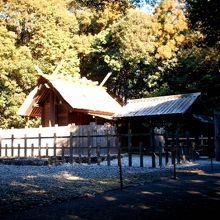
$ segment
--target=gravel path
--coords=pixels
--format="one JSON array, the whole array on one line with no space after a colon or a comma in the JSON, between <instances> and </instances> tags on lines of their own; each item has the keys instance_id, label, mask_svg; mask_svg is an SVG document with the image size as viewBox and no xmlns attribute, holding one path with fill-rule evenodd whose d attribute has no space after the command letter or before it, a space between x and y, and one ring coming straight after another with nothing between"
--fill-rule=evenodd
<instances>
[{"instance_id":1,"label":"gravel path","mask_svg":"<svg viewBox=\"0 0 220 220\"><path fill-rule=\"evenodd\" d=\"M24 166L4 165L0 165L0 217L7 213L28 209L38 206L42 206L56 202L69 200L77 197L90 196L114 189L119 188L119 184L118 169L114 162L111 167L104 164L100 165L91 165L65 164L57 166ZM123 166L123 173L124 185L127 186L135 184L142 184L160 179L161 177L170 176L172 175L172 167L162 168L154 168L156 169ZM188 169L197 168L200 164L187 164ZM179 169L187 166L180 166Z\"/></svg>"}]
</instances>

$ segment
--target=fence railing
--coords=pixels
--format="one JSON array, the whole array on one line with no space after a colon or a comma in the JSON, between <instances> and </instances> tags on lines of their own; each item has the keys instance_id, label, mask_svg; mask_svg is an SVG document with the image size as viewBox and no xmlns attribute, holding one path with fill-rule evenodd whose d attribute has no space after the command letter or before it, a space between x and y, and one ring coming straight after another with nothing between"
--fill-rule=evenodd
<instances>
[{"instance_id":1,"label":"fence railing","mask_svg":"<svg viewBox=\"0 0 220 220\"><path fill-rule=\"evenodd\" d=\"M213 137L207 137L200 135L193 137L186 133L186 135L181 137L176 133L175 135L161 134L156 133L152 132L146 133L131 133L129 130L127 134L119 135L120 140L121 144L122 152L128 152L128 165L131 166L133 165L133 156L139 155L140 167L144 167L144 156L146 155L151 156L151 167L159 166L160 167L168 165L169 163L173 164L183 162L190 161L203 158L208 158L212 160L215 154Z\"/></svg>"},{"instance_id":2,"label":"fence railing","mask_svg":"<svg viewBox=\"0 0 220 220\"><path fill-rule=\"evenodd\" d=\"M213 137L205 137L201 135L196 137L191 137L187 135L183 137L178 136L178 134L169 136L165 134L157 134L153 131L149 133L132 133L130 129L126 134L117 134L116 127L101 125L96 125L94 122L88 125L77 126L73 124L68 126L63 126L15 129L0 129L0 158L26 158L30 157L47 158L52 158L56 161L67 162L76 162L80 163L85 162L89 164L96 161L99 165L102 160L107 160L107 164L111 165L111 159L117 156L119 148L120 148L122 154L127 152L128 158L128 166L133 166L133 161L134 155L139 157L139 166L142 167L146 166L144 161L147 155L151 157L151 167L159 166L160 167L165 166L171 161L172 164L179 163L185 160L190 160L197 159L196 156L207 156L212 158L214 153Z\"/></svg>"},{"instance_id":3,"label":"fence railing","mask_svg":"<svg viewBox=\"0 0 220 220\"><path fill-rule=\"evenodd\" d=\"M97 125L93 123L89 125L76 126L76 125L48 127L31 128L17 129L6 129L8 130L0 129L0 157L41 157L50 157L59 158L64 161L72 162L77 159L80 162L87 158L89 164L94 156L100 158L105 155L106 157L110 158L110 155L117 154L117 142L116 131L115 127L111 127L103 125Z\"/></svg>"}]
</instances>

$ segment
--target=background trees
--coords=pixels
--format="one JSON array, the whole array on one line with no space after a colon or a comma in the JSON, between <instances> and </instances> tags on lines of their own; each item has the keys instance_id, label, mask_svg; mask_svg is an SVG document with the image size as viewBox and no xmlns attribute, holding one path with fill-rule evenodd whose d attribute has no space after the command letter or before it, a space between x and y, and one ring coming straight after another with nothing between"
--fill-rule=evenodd
<instances>
[{"instance_id":1,"label":"background trees","mask_svg":"<svg viewBox=\"0 0 220 220\"><path fill-rule=\"evenodd\" d=\"M172 69L169 73L172 77L166 79L169 85L171 92L197 91L201 91L203 95L203 100L212 115L213 109L220 109L220 68L219 70L220 62L219 46L220 40L220 31L219 27L220 17L220 12L219 1L215 0L186 0L186 6L189 30L194 37L189 37L188 42L181 52L178 57L178 63L177 67Z\"/></svg>"},{"instance_id":2,"label":"background trees","mask_svg":"<svg viewBox=\"0 0 220 220\"><path fill-rule=\"evenodd\" d=\"M111 93L117 95L124 101L129 98L137 98L156 95L201 91L204 95L204 101L211 109L219 107L220 88L219 65L219 4L217 0L187 0L183 2L176 0L164 0L160 1L152 0L119 0L115 1L101 0L92 1L88 0L41 0L37 1L31 0L1 0L0 5L0 86L1 90L0 97L0 127L23 126L28 122L15 114L17 111L25 96L36 83L36 73L32 65L36 64L41 67L44 73L51 74L61 60L65 60L60 71L62 74L77 77L85 76L100 83L109 71L113 73L105 85ZM146 2L155 8L150 14L139 8Z\"/></svg>"}]
</instances>

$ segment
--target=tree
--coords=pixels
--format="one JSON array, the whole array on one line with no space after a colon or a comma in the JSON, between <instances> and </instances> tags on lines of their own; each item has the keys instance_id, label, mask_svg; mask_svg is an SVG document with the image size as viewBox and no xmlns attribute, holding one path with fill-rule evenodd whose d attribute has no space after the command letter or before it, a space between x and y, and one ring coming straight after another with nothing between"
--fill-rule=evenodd
<instances>
[{"instance_id":1,"label":"tree","mask_svg":"<svg viewBox=\"0 0 220 220\"><path fill-rule=\"evenodd\" d=\"M67 8L68 6L64 0L53 0L49 1L43 0L36 1L32 0L25 0L19 1L8 0L3 2L1 9L3 15L3 19L1 19L1 23L10 31L14 32L16 35L16 44L28 46L31 51L33 62L38 64L47 73L51 73L63 57L65 61L61 71L71 74L75 74L79 76L79 62L78 55L71 43L71 39L77 34L79 29L77 20L74 14L69 12Z\"/></svg>"},{"instance_id":2,"label":"tree","mask_svg":"<svg viewBox=\"0 0 220 220\"><path fill-rule=\"evenodd\" d=\"M187 4L188 16L190 22L191 28L197 30L201 31L204 35L204 42L209 46L215 46L219 48L220 34L220 30L219 26L220 22L220 5L218 0L186 0Z\"/></svg>"},{"instance_id":3,"label":"tree","mask_svg":"<svg viewBox=\"0 0 220 220\"><path fill-rule=\"evenodd\" d=\"M1 91L0 96L0 127L6 128L14 126L15 127L22 126L25 124L25 120L18 116L17 113L18 109L22 102L25 96L25 94L29 92L35 80L35 76L33 74L33 68L31 60L31 55L30 51L26 46L22 46L18 47L15 45L16 39L16 35L12 32L8 31L5 27L0 26L0 61L1 59L0 66L0 87Z\"/></svg>"},{"instance_id":4,"label":"tree","mask_svg":"<svg viewBox=\"0 0 220 220\"><path fill-rule=\"evenodd\" d=\"M113 71L113 77L109 80L107 85L116 93L122 97L127 98L147 96L157 91L163 85L162 76L168 68L171 68L177 64L177 53L182 46L185 38L184 34L187 29L187 24L185 16L183 12L183 5L179 4L179 2L174 0L166 0L157 6L153 15L148 15L144 12L138 9L129 9L127 15L114 24L109 28L97 35L96 39L93 44L95 49L94 53L92 54L93 60L99 61L97 67L102 66L97 70L103 70L103 65L107 71Z\"/></svg>"},{"instance_id":5,"label":"tree","mask_svg":"<svg viewBox=\"0 0 220 220\"><path fill-rule=\"evenodd\" d=\"M219 8L219 2L212 0L187 0L187 13L189 21L189 25L191 34L186 40L185 47L178 53L178 63L162 80L166 81L169 88L173 93L184 92L201 91L203 100L212 114L214 109L220 109L219 101L220 99L220 81L219 68L220 64L219 45L219 25L218 25L220 17Z\"/></svg>"}]
</instances>

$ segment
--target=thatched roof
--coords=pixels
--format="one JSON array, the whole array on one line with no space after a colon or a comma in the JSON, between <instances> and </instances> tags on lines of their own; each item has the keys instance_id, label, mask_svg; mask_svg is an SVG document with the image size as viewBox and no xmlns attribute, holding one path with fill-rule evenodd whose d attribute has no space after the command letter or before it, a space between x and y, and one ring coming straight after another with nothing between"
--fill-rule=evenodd
<instances>
[{"instance_id":1,"label":"thatched roof","mask_svg":"<svg viewBox=\"0 0 220 220\"><path fill-rule=\"evenodd\" d=\"M76 78L67 78L63 79L53 75L49 76L47 75L41 74L38 81L38 85L33 89L24 102L20 108L18 114L25 116L40 116L40 108L39 106L48 96L51 90L64 102L67 104L70 109L75 110L81 110L92 114L107 115L113 115L121 110L121 105L107 93L106 88L97 85L97 83L92 81L85 78L80 79Z\"/></svg>"}]
</instances>

